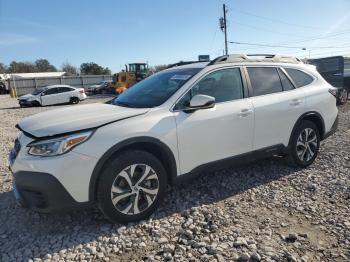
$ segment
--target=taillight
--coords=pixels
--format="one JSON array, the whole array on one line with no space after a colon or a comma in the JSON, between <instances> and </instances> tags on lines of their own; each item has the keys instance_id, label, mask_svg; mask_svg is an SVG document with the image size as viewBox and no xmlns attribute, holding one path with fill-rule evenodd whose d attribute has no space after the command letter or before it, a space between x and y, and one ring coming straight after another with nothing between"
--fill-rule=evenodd
<instances>
[{"instance_id":1,"label":"taillight","mask_svg":"<svg viewBox=\"0 0 350 262\"><path fill-rule=\"evenodd\" d=\"M84 89L80 89L79 91L82 95L83 93L84 95L85 91Z\"/></svg>"},{"instance_id":2,"label":"taillight","mask_svg":"<svg viewBox=\"0 0 350 262\"><path fill-rule=\"evenodd\" d=\"M338 95L338 89L333 87L328 90L330 94L331 93L336 99Z\"/></svg>"}]
</instances>

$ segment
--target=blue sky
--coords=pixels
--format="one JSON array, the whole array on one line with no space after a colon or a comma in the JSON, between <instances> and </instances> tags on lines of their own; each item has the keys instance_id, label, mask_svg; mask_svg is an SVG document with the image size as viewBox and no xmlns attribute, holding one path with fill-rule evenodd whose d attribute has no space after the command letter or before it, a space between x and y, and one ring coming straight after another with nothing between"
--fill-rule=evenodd
<instances>
[{"instance_id":1,"label":"blue sky","mask_svg":"<svg viewBox=\"0 0 350 262\"><path fill-rule=\"evenodd\" d=\"M221 55L224 46L223 35L218 26L218 20L222 13L222 5L224 1L228 6L228 39L235 42L274 45L269 47L229 44L229 53L273 53L294 54L302 57L309 56L309 50L312 57L342 54L350 54L350 0L295 0L291 1L271 0L236 0L226 1L204 0L184 0L112 1L72 0L50 1L38 0L34 1L0 0L0 62L8 64L13 60L22 61L33 61L39 58L45 58L58 67L67 61L78 67L83 62L92 61L111 68L113 72L118 71L128 62L147 61L151 65L171 63L181 60L196 60L199 54L210 54L211 58ZM303 52L302 47L308 48ZM294 48L276 47L286 46Z\"/></svg>"}]
</instances>

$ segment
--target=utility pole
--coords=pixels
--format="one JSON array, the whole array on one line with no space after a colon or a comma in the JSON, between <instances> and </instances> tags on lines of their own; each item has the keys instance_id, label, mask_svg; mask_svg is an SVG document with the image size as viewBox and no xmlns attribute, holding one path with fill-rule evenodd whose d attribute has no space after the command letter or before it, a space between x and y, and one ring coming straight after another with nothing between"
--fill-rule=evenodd
<instances>
[{"instance_id":1,"label":"utility pole","mask_svg":"<svg viewBox=\"0 0 350 262\"><path fill-rule=\"evenodd\" d=\"M223 32L224 32L225 38L225 55L228 55L228 51L227 38L227 26L226 13L227 11L226 6L227 5L223 4L223 16L224 17L220 18L220 27Z\"/></svg>"}]
</instances>

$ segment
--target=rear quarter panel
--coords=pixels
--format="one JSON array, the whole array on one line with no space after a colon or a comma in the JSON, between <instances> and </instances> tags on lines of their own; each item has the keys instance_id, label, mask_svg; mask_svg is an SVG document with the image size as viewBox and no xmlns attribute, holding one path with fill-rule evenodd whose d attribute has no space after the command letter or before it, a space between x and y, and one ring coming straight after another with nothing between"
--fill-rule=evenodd
<instances>
[{"instance_id":1,"label":"rear quarter panel","mask_svg":"<svg viewBox=\"0 0 350 262\"><path fill-rule=\"evenodd\" d=\"M338 110L336 104L336 98L332 95L328 91L332 86L322 79L318 79L315 83L309 86L302 87L304 90L306 98L306 112L313 111L318 112L322 117L324 121L325 127L325 132L328 132L331 128L338 114Z\"/></svg>"}]
</instances>

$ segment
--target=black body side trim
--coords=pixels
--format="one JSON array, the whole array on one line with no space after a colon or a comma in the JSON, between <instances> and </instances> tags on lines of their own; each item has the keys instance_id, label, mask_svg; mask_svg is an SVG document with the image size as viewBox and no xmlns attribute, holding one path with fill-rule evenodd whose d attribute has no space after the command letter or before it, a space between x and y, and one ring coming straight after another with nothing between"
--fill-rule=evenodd
<instances>
[{"instance_id":1,"label":"black body side trim","mask_svg":"<svg viewBox=\"0 0 350 262\"><path fill-rule=\"evenodd\" d=\"M315 118L319 120L321 126L318 126L316 122L315 124L322 130L319 130L321 136L321 140L325 139L324 138L325 126L324 121L322 117L319 113L314 111L310 111L310 112L305 113L299 117L294 126L290 137L291 137L295 130L299 125L302 122L300 121L306 120L311 118Z\"/></svg>"},{"instance_id":2,"label":"black body side trim","mask_svg":"<svg viewBox=\"0 0 350 262\"><path fill-rule=\"evenodd\" d=\"M102 171L104 166L110 157L111 157L118 152L131 147L138 144L148 144L151 146L153 145L161 148L162 156L156 155L156 157L161 158L163 157L165 162L169 167L167 170L169 177L170 184L177 178L177 168L175 158L172 152L167 145L166 145L158 139L150 137L145 136L143 137L137 137L128 139L121 142L113 146L100 158L93 171L92 175L90 179L89 188L89 200L94 202L96 195L95 196L99 176Z\"/></svg>"},{"instance_id":3,"label":"black body side trim","mask_svg":"<svg viewBox=\"0 0 350 262\"><path fill-rule=\"evenodd\" d=\"M240 155L227 158L215 161L201 165L195 168L188 173L183 174L177 177L174 184L181 184L187 181L195 178L202 174L231 167L239 166L247 164L253 162L257 160L271 157L275 155L283 155L287 152L287 148L282 144L277 145L273 146L246 153Z\"/></svg>"},{"instance_id":4,"label":"black body side trim","mask_svg":"<svg viewBox=\"0 0 350 262\"><path fill-rule=\"evenodd\" d=\"M14 174L14 183L15 193L17 200L22 206L31 208L37 211L47 213L53 213L62 212L92 206L92 202L76 202L73 198L56 178L50 174L38 172L20 171Z\"/></svg>"}]
</instances>

